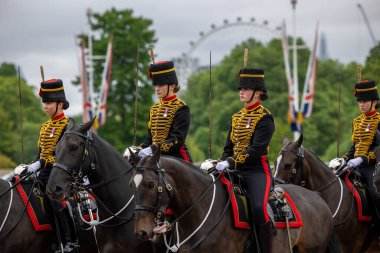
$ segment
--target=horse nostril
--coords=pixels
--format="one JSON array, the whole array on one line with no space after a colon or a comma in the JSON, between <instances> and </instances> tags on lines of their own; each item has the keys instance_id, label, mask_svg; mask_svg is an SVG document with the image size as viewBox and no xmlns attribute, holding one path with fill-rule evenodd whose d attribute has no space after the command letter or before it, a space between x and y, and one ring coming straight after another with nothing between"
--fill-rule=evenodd
<instances>
[{"instance_id":1,"label":"horse nostril","mask_svg":"<svg viewBox=\"0 0 380 253\"><path fill-rule=\"evenodd\" d=\"M147 232L143 230L140 230L136 232L136 235L139 240L145 241L149 239L148 236Z\"/></svg>"},{"instance_id":2,"label":"horse nostril","mask_svg":"<svg viewBox=\"0 0 380 253\"><path fill-rule=\"evenodd\" d=\"M55 186L53 190L53 193L57 195L61 195L63 193L63 189L61 187L57 186Z\"/></svg>"}]
</instances>

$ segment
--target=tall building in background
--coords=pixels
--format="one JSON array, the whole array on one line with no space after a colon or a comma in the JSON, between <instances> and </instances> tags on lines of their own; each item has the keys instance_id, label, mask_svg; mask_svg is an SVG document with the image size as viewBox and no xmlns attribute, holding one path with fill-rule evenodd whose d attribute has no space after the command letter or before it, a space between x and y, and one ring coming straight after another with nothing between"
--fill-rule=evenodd
<instances>
[{"instance_id":1,"label":"tall building in background","mask_svg":"<svg viewBox=\"0 0 380 253\"><path fill-rule=\"evenodd\" d=\"M318 58L321 60L325 60L329 58L329 56L327 46L327 41L325 33L321 33L320 45L319 56Z\"/></svg>"}]
</instances>

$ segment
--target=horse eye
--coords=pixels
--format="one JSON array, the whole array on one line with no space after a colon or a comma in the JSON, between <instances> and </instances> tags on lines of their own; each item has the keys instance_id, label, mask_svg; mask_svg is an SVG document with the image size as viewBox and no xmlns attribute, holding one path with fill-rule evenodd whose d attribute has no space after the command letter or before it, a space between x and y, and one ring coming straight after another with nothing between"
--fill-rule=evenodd
<instances>
[{"instance_id":1,"label":"horse eye","mask_svg":"<svg viewBox=\"0 0 380 253\"><path fill-rule=\"evenodd\" d=\"M147 182L143 183L144 186L149 189L153 189L155 185L153 181L149 181L151 182Z\"/></svg>"},{"instance_id":2,"label":"horse eye","mask_svg":"<svg viewBox=\"0 0 380 253\"><path fill-rule=\"evenodd\" d=\"M72 145L71 146L70 144L69 149L74 151L78 149L79 147L79 145L75 144Z\"/></svg>"}]
</instances>

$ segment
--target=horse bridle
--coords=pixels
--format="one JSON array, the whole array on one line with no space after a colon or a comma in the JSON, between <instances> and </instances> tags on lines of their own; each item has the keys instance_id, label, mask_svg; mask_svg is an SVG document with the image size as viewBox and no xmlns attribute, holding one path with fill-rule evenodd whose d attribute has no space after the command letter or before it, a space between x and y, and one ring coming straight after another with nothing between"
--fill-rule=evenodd
<instances>
[{"instance_id":1,"label":"horse bridle","mask_svg":"<svg viewBox=\"0 0 380 253\"><path fill-rule=\"evenodd\" d=\"M173 187L169 184L165 178L164 174L165 170L160 167L158 163L157 162L157 167L136 166L136 171L142 172L146 169L150 169L156 172L156 173L158 177L158 183L156 201L154 206L140 205L135 204L135 211L139 211L139 210L151 212L155 215L155 220L156 226L160 226L162 223L163 218L165 217L165 213L166 209L162 210L161 203L163 196L164 190L165 188L171 198L173 195Z\"/></svg>"},{"instance_id":2,"label":"horse bridle","mask_svg":"<svg viewBox=\"0 0 380 253\"><path fill-rule=\"evenodd\" d=\"M282 183L287 183L292 182L298 171L301 171L302 174L303 169L304 151L302 144L299 148L298 146L297 152L295 152L292 150L286 150L285 147L281 149L281 153L284 152L288 152L292 153L296 155L296 163L294 167L292 168L291 173L288 177L287 180L282 182ZM302 180L300 184L300 186L304 187L306 183L305 180ZM282 180L276 179L277 181L281 182L281 181Z\"/></svg>"},{"instance_id":3,"label":"horse bridle","mask_svg":"<svg viewBox=\"0 0 380 253\"><path fill-rule=\"evenodd\" d=\"M57 162L53 164L53 167L56 167L64 171L71 176L74 180L74 184L80 182L83 178L84 176L88 176L91 172L92 171L96 169L95 164L91 159L90 145L93 141L92 137L92 133L89 129L86 134L86 135L79 132L73 131L67 131L63 134L66 135L75 135L81 137L86 140L85 141L85 145L82 160L78 172L74 171L70 169L66 165L61 163L57 163Z\"/></svg>"}]
</instances>

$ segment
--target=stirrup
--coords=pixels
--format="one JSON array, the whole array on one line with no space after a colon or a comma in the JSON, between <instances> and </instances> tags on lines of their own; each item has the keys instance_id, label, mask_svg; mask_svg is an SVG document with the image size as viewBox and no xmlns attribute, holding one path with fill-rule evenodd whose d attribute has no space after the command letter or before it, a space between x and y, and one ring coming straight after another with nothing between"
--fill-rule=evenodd
<instances>
[{"instance_id":1,"label":"stirrup","mask_svg":"<svg viewBox=\"0 0 380 253\"><path fill-rule=\"evenodd\" d=\"M63 253L72 252L77 252L78 247L79 249L79 244L76 242L67 242L67 243L63 245L63 249L60 248L60 244L58 247L58 250L55 251L55 253L60 253L65 252Z\"/></svg>"}]
</instances>

